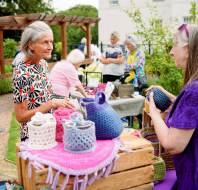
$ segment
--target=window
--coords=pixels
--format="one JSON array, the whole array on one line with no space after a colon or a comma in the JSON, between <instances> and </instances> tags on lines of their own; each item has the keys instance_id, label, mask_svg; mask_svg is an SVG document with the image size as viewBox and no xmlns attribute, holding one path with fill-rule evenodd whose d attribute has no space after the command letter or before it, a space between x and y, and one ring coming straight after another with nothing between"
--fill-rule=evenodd
<instances>
[{"instance_id":1,"label":"window","mask_svg":"<svg viewBox=\"0 0 198 190\"><path fill-rule=\"evenodd\" d=\"M119 4L119 0L110 0L109 2L111 6L118 6Z\"/></svg>"}]
</instances>

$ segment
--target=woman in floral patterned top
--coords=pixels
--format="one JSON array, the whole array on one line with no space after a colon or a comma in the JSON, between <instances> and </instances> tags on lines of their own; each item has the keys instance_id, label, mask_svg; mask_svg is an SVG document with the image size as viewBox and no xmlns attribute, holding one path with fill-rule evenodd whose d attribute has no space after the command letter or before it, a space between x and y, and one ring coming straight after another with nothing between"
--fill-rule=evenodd
<instances>
[{"instance_id":1,"label":"woman in floral patterned top","mask_svg":"<svg viewBox=\"0 0 198 190\"><path fill-rule=\"evenodd\" d=\"M53 34L51 29L48 25L41 21L36 21L26 27L22 35L21 40L21 49L24 54L22 56L16 64L15 62L13 73L13 84L14 106L17 120L21 123L21 140L23 141L28 138L28 129L26 124L36 112L41 112L43 113L48 112L59 107L68 107L70 108L74 106L67 100L65 99L60 100L52 99L51 94L52 94L51 85L48 79L47 72L47 62L43 59L47 59L51 58L51 53L53 49Z\"/></svg>"}]
</instances>

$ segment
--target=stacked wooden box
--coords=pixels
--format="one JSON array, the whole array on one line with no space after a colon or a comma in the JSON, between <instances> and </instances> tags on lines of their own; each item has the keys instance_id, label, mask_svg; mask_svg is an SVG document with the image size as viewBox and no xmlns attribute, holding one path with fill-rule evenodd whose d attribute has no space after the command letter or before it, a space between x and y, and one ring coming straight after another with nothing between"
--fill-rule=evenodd
<instances>
[{"instance_id":1,"label":"stacked wooden box","mask_svg":"<svg viewBox=\"0 0 198 190\"><path fill-rule=\"evenodd\" d=\"M153 190L153 177L154 173L153 164L153 159L154 155L153 152L153 148L150 142L142 138L137 137L132 134L134 130L129 130L123 132L121 138L125 148L131 151L119 151L119 158L116 163L113 171L108 177L97 180L91 185L87 187L87 190ZM28 160L24 160L18 157L17 163L19 182L24 185L25 190L36 190L42 187L46 187L48 186L45 182L47 175L47 167L39 172L32 167L32 176L30 179L28 176ZM59 179L59 184L57 188L59 190L63 181L65 176L61 175ZM72 185L74 181L70 180L69 184L65 190L71 190L73 189ZM18 145L17 147L17 153L19 150Z\"/></svg>"}]
</instances>

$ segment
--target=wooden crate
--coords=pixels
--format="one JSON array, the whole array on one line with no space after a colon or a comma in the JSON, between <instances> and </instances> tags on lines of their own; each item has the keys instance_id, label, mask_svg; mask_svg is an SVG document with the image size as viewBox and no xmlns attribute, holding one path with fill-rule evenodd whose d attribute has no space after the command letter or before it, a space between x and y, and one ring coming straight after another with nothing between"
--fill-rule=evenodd
<instances>
[{"instance_id":1,"label":"wooden crate","mask_svg":"<svg viewBox=\"0 0 198 190\"><path fill-rule=\"evenodd\" d=\"M153 152L153 148L150 142L144 139L133 136L127 132L127 133L123 132L121 139L126 143L127 148L131 148L132 152L125 152L119 151L119 158L116 163L113 171L108 177L97 180L94 183L87 187L87 190L153 190L153 175L154 177L153 160L154 155ZM47 167L41 171L37 171L32 167L32 176L30 179L28 176L28 160L24 160L20 158L17 158L17 165L19 178L19 182L24 185L25 190L37 190L42 187L46 187L48 186L45 182L47 175ZM59 180L59 184L56 189L59 190L63 181L65 176L61 173ZM69 183L65 190L72 190L73 179L70 179ZM17 152L20 150L17 146Z\"/></svg>"}]
</instances>

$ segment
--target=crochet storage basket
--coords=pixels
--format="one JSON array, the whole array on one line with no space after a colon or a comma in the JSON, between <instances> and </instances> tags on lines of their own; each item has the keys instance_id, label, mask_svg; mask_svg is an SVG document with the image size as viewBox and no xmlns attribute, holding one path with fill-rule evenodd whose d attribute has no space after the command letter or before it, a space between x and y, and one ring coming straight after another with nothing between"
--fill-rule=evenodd
<instances>
[{"instance_id":1,"label":"crochet storage basket","mask_svg":"<svg viewBox=\"0 0 198 190\"><path fill-rule=\"evenodd\" d=\"M63 120L64 132L63 140L64 144L64 149L68 151L80 153L81 152L87 152L93 150L96 141L95 130L95 125L94 123L90 121L86 121L86 122L83 127L83 128L76 126L68 126L66 122L64 121Z\"/></svg>"},{"instance_id":2,"label":"crochet storage basket","mask_svg":"<svg viewBox=\"0 0 198 190\"><path fill-rule=\"evenodd\" d=\"M174 164L173 157L172 155L166 152L165 152L164 148L160 146L160 155L163 159L165 163L167 171L168 170L174 170L175 168Z\"/></svg>"},{"instance_id":3,"label":"crochet storage basket","mask_svg":"<svg viewBox=\"0 0 198 190\"><path fill-rule=\"evenodd\" d=\"M81 101L81 105L86 108L85 109L87 119L92 121L95 123L96 133L96 139L100 140L104 140L111 139L118 137L121 133L123 129L123 124L121 120L119 115L117 113L106 101L105 94L102 92L98 92L95 99L91 98L82 98Z\"/></svg>"},{"instance_id":4,"label":"crochet storage basket","mask_svg":"<svg viewBox=\"0 0 198 190\"><path fill-rule=\"evenodd\" d=\"M163 180L166 174L166 166L164 161L161 157L157 157L155 156L153 160L155 162L153 163L154 169L154 181L157 182Z\"/></svg>"},{"instance_id":5,"label":"crochet storage basket","mask_svg":"<svg viewBox=\"0 0 198 190\"><path fill-rule=\"evenodd\" d=\"M65 119L69 119L71 114L75 111L74 109L64 108L58 108L58 109L54 111L53 116L55 117L57 125L56 123L56 141L61 142L63 142L63 134L64 132L62 124L62 120Z\"/></svg>"},{"instance_id":6,"label":"crochet storage basket","mask_svg":"<svg viewBox=\"0 0 198 190\"><path fill-rule=\"evenodd\" d=\"M57 145L57 143L55 140L56 125L56 121L52 114L46 113L48 114L43 114L39 112L37 112L32 118L30 122L27 123L28 127L28 132L29 136L28 143L28 147L34 149L48 149L53 147Z\"/></svg>"}]
</instances>

